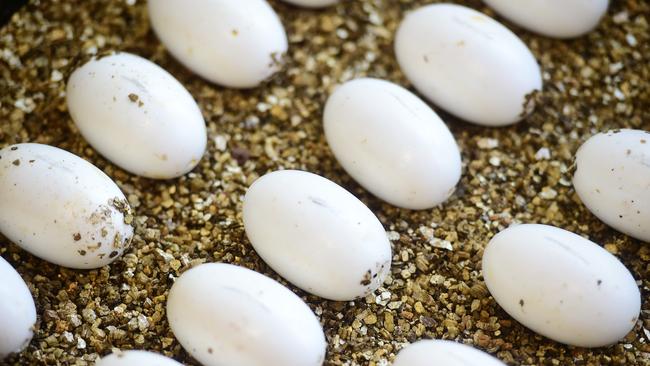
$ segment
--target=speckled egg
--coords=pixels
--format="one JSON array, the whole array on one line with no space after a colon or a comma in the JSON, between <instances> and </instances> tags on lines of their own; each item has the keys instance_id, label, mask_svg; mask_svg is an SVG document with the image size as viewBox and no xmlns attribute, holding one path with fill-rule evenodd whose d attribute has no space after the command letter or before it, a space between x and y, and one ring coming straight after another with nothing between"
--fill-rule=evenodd
<instances>
[{"instance_id":1,"label":"speckled egg","mask_svg":"<svg viewBox=\"0 0 650 366\"><path fill-rule=\"evenodd\" d=\"M67 105L72 118L86 140L99 152L120 167L134 174L150 178L165 179L178 177L192 170L199 162L206 148L207 138L205 123L199 108L189 92L168 72L146 59L127 53L120 53L89 61L72 73L67 84Z\"/></svg>"},{"instance_id":2,"label":"speckled egg","mask_svg":"<svg viewBox=\"0 0 650 366\"><path fill-rule=\"evenodd\" d=\"M131 209L125 197L116 184L103 172L88 162L64 150L46 145L28 143L8 146L0 151L0 201L2 205L0 212L0 231L9 239L27 251L47 261L70 268L86 269L102 267L116 259L129 245L133 234Z\"/></svg>"},{"instance_id":3,"label":"speckled egg","mask_svg":"<svg viewBox=\"0 0 650 366\"><path fill-rule=\"evenodd\" d=\"M612 344L624 337L636 324L640 311L640 292L635 280L627 268L614 256L598 245L571 232L547 225L524 224L509 227L494 236L485 249L482 262L483 275L489 291L500 306L515 319L535 332L562 343L582 347L599 347Z\"/></svg>"},{"instance_id":4,"label":"speckled egg","mask_svg":"<svg viewBox=\"0 0 650 366\"><path fill-rule=\"evenodd\" d=\"M277 282L256 272L235 265L210 263L200 265L185 272L178 278L170 290L167 305L167 317L173 333L184 348L204 366L320 366L324 362L326 342L320 323L311 310L298 296Z\"/></svg>"},{"instance_id":5,"label":"speckled egg","mask_svg":"<svg viewBox=\"0 0 650 366\"><path fill-rule=\"evenodd\" d=\"M339 185L323 177L303 171L285 170L267 174L255 181L244 196L243 219L246 233L257 253L277 272L292 283L306 291L328 299L343 301L366 296L380 286L389 272L391 261L391 247L384 228L375 215L358 199Z\"/></svg>"},{"instance_id":6,"label":"speckled egg","mask_svg":"<svg viewBox=\"0 0 650 366\"><path fill-rule=\"evenodd\" d=\"M526 117L534 107L532 95L543 87L540 68L528 47L513 33L498 22L483 14L467 7L451 4L432 4L420 8L407 14L398 29L395 40L395 52L401 69L414 86L430 101L454 115L467 121L486 126L501 126L515 123Z\"/></svg>"},{"instance_id":7,"label":"speckled egg","mask_svg":"<svg viewBox=\"0 0 650 366\"><path fill-rule=\"evenodd\" d=\"M0 257L0 361L10 354L19 352L25 348L31 340L33 335L33 328L36 322L36 311L34 301L28 287L21 277L10 264Z\"/></svg>"},{"instance_id":8,"label":"speckled egg","mask_svg":"<svg viewBox=\"0 0 650 366\"><path fill-rule=\"evenodd\" d=\"M594 135L581 146L576 155L573 183L576 192L590 211L605 223L617 230L643 241L650 242L650 131L623 129Z\"/></svg>"}]
</instances>

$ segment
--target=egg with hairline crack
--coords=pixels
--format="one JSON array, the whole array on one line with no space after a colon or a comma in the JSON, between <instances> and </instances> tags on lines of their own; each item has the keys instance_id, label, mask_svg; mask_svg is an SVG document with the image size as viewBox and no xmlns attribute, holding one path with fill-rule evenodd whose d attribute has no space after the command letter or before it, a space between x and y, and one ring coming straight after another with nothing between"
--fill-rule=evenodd
<instances>
[{"instance_id":1,"label":"egg with hairline crack","mask_svg":"<svg viewBox=\"0 0 650 366\"><path fill-rule=\"evenodd\" d=\"M640 291L632 274L616 257L597 244L581 236L553 226L537 224L521 224L512 226L496 234L486 246L482 260L482 270L486 286L498 304L513 318L533 331L559 342L580 347L601 347L613 344L625 337L635 326L639 317L641 302Z\"/></svg>"}]
</instances>

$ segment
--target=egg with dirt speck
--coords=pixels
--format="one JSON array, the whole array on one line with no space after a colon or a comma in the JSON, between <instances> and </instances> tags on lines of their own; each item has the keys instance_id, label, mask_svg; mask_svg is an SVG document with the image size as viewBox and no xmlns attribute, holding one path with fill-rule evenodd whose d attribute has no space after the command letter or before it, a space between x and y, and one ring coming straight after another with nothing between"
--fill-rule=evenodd
<instances>
[{"instance_id":1,"label":"egg with dirt speck","mask_svg":"<svg viewBox=\"0 0 650 366\"><path fill-rule=\"evenodd\" d=\"M120 167L136 175L159 179L170 179L186 174L196 166L205 152L207 141L205 122L198 106L192 96L172 75L147 59L127 53L118 53L91 60L73 72L67 83L67 105L72 118L84 138L101 154Z\"/></svg>"},{"instance_id":2,"label":"egg with dirt speck","mask_svg":"<svg viewBox=\"0 0 650 366\"><path fill-rule=\"evenodd\" d=\"M431 108L415 95L398 85L380 79L362 78L346 82L335 90L326 103L323 120L326 139L338 161L353 178L376 196L396 206L412 209L428 209L446 201L454 191L461 175L461 156L454 137L445 124Z\"/></svg>"},{"instance_id":3,"label":"egg with dirt speck","mask_svg":"<svg viewBox=\"0 0 650 366\"><path fill-rule=\"evenodd\" d=\"M8 146L0 151L0 231L10 240L25 250L49 262L66 267L81 269L99 268L114 261L130 244L133 234L131 209L124 195L113 181L104 173L86 160L59 148L40 144L26 143Z\"/></svg>"},{"instance_id":4,"label":"egg with dirt speck","mask_svg":"<svg viewBox=\"0 0 650 366\"><path fill-rule=\"evenodd\" d=\"M580 347L601 347L615 343L627 335L634 328L640 313L640 291L631 273L617 258L595 243L571 232L551 226L535 224L523 224L509 227L493 237L485 249L482 261L483 274L487 287L498 304L510 315L525 326L542 335L559 342Z\"/></svg>"},{"instance_id":5,"label":"egg with dirt speck","mask_svg":"<svg viewBox=\"0 0 650 366\"><path fill-rule=\"evenodd\" d=\"M573 179L573 185L578 195L587 208L597 217L611 227L621 232L643 241L650 243L650 132L641 130L623 129L596 134L589 139L577 150L575 164L576 168Z\"/></svg>"},{"instance_id":6,"label":"egg with dirt speck","mask_svg":"<svg viewBox=\"0 0 650 366\"><path fill-rule=\"evenodd\" d=\"M483 0L486 4L511 21L534 32L551 37L560 38L573 38L586 34L595 28L607 11L609 0Z\"/></svg>"},{"instance_id":7,"label":"egg with dirt speck","mask_svg":"<svg viewBox=\"0 0 650 366\"><path fill-rule=\"evenodd\" d=\"M338 0L283 0L284 2L303 7L308 8L319 8L329 6L334 4L338 2Z\"/></svg>"},{"instance_id":8,"label":"egg with dirt speck","mask_svg":"<svg viewBox=\"0 0 650 366\"><path fill-rule=\"evenodd\" d=\"M27 347L33 336L33 331L36 321L36 310L33 298L28 287L17 271L6 261L0 256L0 362L10 354L19 352Z\"/></svg>"},{"instance_id":9,"label":"egg with dirt speck","mask_svg":"<svg viewBox=\"0 0 650 366\"><path fill-rule=\"evenodd\" d=\"M534 93L542 89L542 78L540 68L530 50L515 34L493 19L477 11L463 6L451 4L431 4L407 13L397 31L395 41L395 50L398 62L405 75L418 91L436 105L459 118L476 124L488 126L502 126L516 123L531 113L534 107Z\"/></svg>"},{"instance_id":10,"label":"egg with dirt speck","mask_svg":"<svg viewBox=\"0 0 650 366\"><path fill-rule=\"evenodd\" d=\"M233 88L252 88L258 86L281 68L283 58L288 48L288 42L285 30L278 16L266 0L149 0L148 11L152 28L170 53L190 70L211 82Z\"/></svg>"},{"instance_id":11,"label":"egg with dirt speck","mask_svg":"<svg viewBox=\"0 0 650 366\"><path fill-rule=\"evenodd\" d=\"M243 218L246 234L258 254L277 272L293 284L312 294L332 300L345 301L366 296L382 285L391 265L391 247L384 228L372 211L353 195L337 184L323 177L308 172L293 170L283 170L267 174L255 181L244 196Z\"/></svg>"},{"instance_id":12,"label":"egg with dirt speck","mask_svg":"<svg viewBox=\"0 0 650 366\"><path fill-rule=\"evenodd\" d=\"M182 366L182 364L170 358L151 352L135 350L131 350L127 351L119 351L104 357L97 361L96 366Z\"/></svg>"},{"instance_id":13,"label":"egg with dirt speck","mask_svg":"<svg viewBox=\"0 0 650 366\"><path fill-rule=\"evenodd\" d=\"M320 366L324 362L326 342L322 327L311 309L293 292L272 279L246 268L220 263L200 264L182 273L176 280L169 293L167 304L167 316L172 332L186 351L204 366L285 366L289 365Z\"/></svg>"},{"instance_id":14,"label":"egg with dirt speck","mask_svg":"<svg viewBox=\"0 0 650 366\"><path fill-rule=\"evenodd\" d=\"M506 366L502 362L486 353L472 347L457 342L442 340L422 340L409 345L402 349L397 355L392 365L395 366L430 366L434 365L447 366Z\"/></svg>"}]
</instances>

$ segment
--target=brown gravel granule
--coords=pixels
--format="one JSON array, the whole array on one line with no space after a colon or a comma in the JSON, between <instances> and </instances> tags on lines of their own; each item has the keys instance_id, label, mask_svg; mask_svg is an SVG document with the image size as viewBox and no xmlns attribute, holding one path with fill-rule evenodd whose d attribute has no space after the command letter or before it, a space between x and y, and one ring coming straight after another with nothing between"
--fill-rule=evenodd
<instances>
[{"instance_id":1,"label":"brown gravel granule","mask_svg":"<svg viewBox=\"0 0 650 366\"><path fill-rule=\"evenodd\" d=\"M271 0L291 39L287 65L268 83L249 91L230 90L205 82L171 58L150 29L143 1L33 0L0 31L0 147L19 142L36 142L58 146L90 160L118 183L134 209L136 232L131 249L110 266L90 271L69 270L37 259L0 236L0 253L24 276L35 298L39 317L34 338L27 350L4 361L9 365L67 364L88 365L114 348L155 350L190 365L197 365L173 337L165 317L166 296L174 278L187 268L203 262L226 262L252 268L281 281L258 257L245 236L241 216L242 197L250 183L264 173L282 168L303 169L323 175L351 190L376 213L389 233L395 255L390 277L375 294L353 302L328 302L289 286L305 299L322 321L329 343L326 365L387 365L405 344L422 338L452 339L486 350L511 365L650 365L650 303L644 301L642 313L633 331L615 346L595 349L572 348L541 337L512 320L491 298L482 280L480 260L484 246L493 235L513 222L548 223L587 236L621 259L633 274L646 301L650 287L650 246L607 228L581 204L571 184L572 157L580 144L597 131L626 127L650 130L650 2L643 0L614 0L606 17L594 32L575 40L555 40L531 34L498 17L527 43L543 67L544 91L535 96L538 108L527 120L508 128L484 128L464 123L438 111L448 123L463 152L463 177L455 195L441 207L420 212L394 208L364 191L339 167L324 139L321 119L324 102L335 85L358 76L375 76L409 86L393 56L393 35L405 12L432 1L413 0L351 0L323 10L309 11ZM82 138L71 121L65 103L65 81L74 68L91 55L113 50L129 51L151 59L176 76L199 102L208 126L209 148L196 170L177 180L155 181L125 173L98 155ZM495 16L480 0L457 1Z\"/></svg>"}]
</instances>

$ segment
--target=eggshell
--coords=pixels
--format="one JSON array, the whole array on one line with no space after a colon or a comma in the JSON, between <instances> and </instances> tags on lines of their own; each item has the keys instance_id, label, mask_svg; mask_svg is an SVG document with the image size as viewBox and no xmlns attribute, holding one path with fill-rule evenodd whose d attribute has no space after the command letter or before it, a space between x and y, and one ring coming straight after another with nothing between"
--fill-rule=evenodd
<instances>
[{"instance_id":1,"label":"eggshell","mask_svg":"<svg viewBox=\"0 0 650 366\"><path fill-rule=\"evenodd\" d=\"M172 331L183 347L204 366L315 366L323 364L326 342L320 323L308 306L295 294L274 280L253 271L232 265L211 263L199 265L183 273L171 288L167 304L167 315Z\"/></svg>"},{"instance_id":2,"label":"eggshell","mask_svg":"<svg viewBox=\"0 0 650 366\"><path fill-rule=\"evenodd\" d=\"M484 0L484 2L506 18L523 27L539 34L559 38L571 38L580 36L589 32L596 27L607 10L610 0Z\"/></svg>"},{"instance_id":3,"label":"eggshell","mask_svg":"<svg viewBox=\"0 0 650 366\"><path fill-rule=\"evenodd\" d=\"M598 347L612 344L624 337L634 326L640 313L640 292L631 274L619 260L601 247L590 241L570 232L548 225L525 224L511 227L497 234L486 247L482 262L485 282L490 292L501 307L519 322L536 332L559 342L582 347Z\"/></svg>"},{"instance_id":4,"label":"eggshell","mask_svg":"<svg viewBox=\"0 0 650 366\"><path fill-rule=\"evenodd\" d=\"M151 25L162 42L172 55L187 67L204 78L215 83L234 88L251 88L258 85L278 70L283 54L288 50L288 43L285 31L279 18L270 5L265 0L149 0L148 7Z\"/></svg>"},{"instance_id":5,"label":"eggshell","mask_svg":"<svg viewBox=\"0 0 650 366\"><path fill-rule=\"evenodd\" d=\"M496 21L470 8L451 4L434 4L422 7L406 15L396 34L395 49L398 62L405 75L424 96L440 107L460 118L477 124L489 126L502 126L518 122L532 111L533 105L529 95L543 86L540 69L533 55L524 43L513 33Z\"/></svg>"},{"instance_id":6,"label":"eggshell","mask_svg":"<svg viewBox=\"0 0 650 366\"><path fill-rule=\"evenodd\" d=\"M178 177L192 170L197 164L205 151L207 138L205 124L200 109L188 91L168 72L146 59L127 53L119 53L90 61L73 72L67 84L67 105L72 118L87 141L104 156L127 171L144 177L165 179Z\"/></svg>"},{"instance_id":7,"label":"eggshell","mask_svg":"<svg viewBox=\"0 0 650 366\"><path fill-rule=\"evenodd\" d=\"M96 366L182 366L182 364L172 359L155 353L144 351L133 350L131 351L125 351L114 353L100 359L96 364Z\"/></svg>"},{"instance_id":8,"label":"eggshell","mask_svg":"<svg viewBox=\"0 0 650 366\"><path fill-rule=\"evenodd\" d=\"M453 192L461 174L461 158L455 139L445 124L430 107L409 91L393 83L376 79L357 79L341 85L328 99L324 114L324 127L327 141L338 161L354 179L375 195L396 206L413 209L427 209L444 202Z\"/></svg>"},{"instance_id":9,"label":"eggshell","mask_svg":"<svg viewBox=\"0 0 650 366\"><path fill-rule=\"evenodd\" d=\"M456 342L440 340L422 340L414 343L406 347L399 352L392 366L430 366L434 365L447 366L506 366L502 362L486 353L468 346Z\"/></svg>"},{"instance_id":10,"label":"eggshell","mask_svg":"<svg viewBox=\"0 0 650 366\"><path fill-rule=\"evenodd\" d=\"M639 130L624 129L598 134L592 137L581 146L576 155L576 169L573 179L573 184L578 195L590 211L605 223L617 230L643 241L650 242L650 132Z\"/></svg>"},{"instance_id":11,"label":"eggshell","mask_svg":"<svg viewBox=\"0 0 650 366\"><path fill-rule=\"evenodd\" d=\"M285 170L267 174L255 181L246 194L243 207L243 219L246 233L257 253L277 272L295 285L311 293L328 299L344 301L362 297L372 292L380 286L389 272L391 260L391 248L384 229L374 214L360 201L345 189L323 177L303 171Z\"/></svg>"},{"instance_id":12,"label":"eggshell","mask_svg":"<svg viewBox=\"0 0 650 366\"><path fill-rule=\"evenodd\" d=\"M332 5L338 2L338 0L283 0L284 2L295 5L307 8L318 8L327 6Z\"/></svg>"},{"instance_id":13,"label":"eggshell","mask_svg":"<svg viewBox=\"0 0 650 366\"><path fill-rule=\"evenodd\" d=\"M102 267L116 259L130 243L134 229L127 223L133 219L127 200L115 183L100 170L86 161L68 152L52 146L37 144L19 144L0 149L0 201L2 205L0 212L0 231L9 239L27 251L50 262L70 268L86 269Z\"/></svg>"},{"instance_id":14,"label":"eggshell","mask_svg":"<svg viewBox=\"0 0 650 366\"><path fill-rule=\"evenodd\" d=\"M36 322L36 311L34 302L28 287L21 277L10 264L0 257L0 361L10 354L19 352L25 348L31 340L33 335L33 328Z\"/></svg>"}]
</instances>

